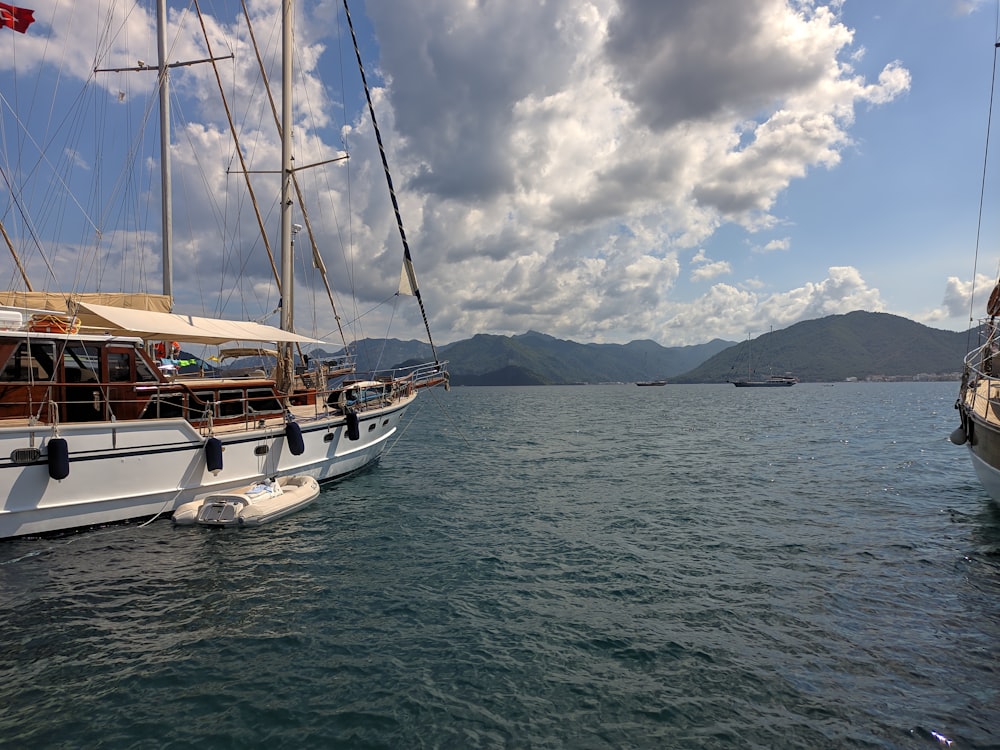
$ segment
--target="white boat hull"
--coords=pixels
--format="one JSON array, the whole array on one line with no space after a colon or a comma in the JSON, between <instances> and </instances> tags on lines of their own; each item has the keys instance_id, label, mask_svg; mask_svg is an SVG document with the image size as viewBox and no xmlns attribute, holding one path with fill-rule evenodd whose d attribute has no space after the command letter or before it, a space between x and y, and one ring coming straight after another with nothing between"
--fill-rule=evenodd
<instances>
[{"instance_id":1,"label":"white boat hull","mask_svg":"<svg viewBox=\"0 0 1000 750\"><path fill-rule=\"evenodd\" d=\"M983 460L974 452L970 445L970 454L974 470L980 482L986 491L995 502L1000 503L1000 471Z\"/></svg>"},{"instance_id":2,"label":"white boat hull","mask_svg":"<svg viewBox=\"0 0 1000 750\"><path fill-rule=\"evenodd\" d=\"M308 476L320 483L340 479L380 459L417 389L447 384L447 371L437 362L377 372L363 368L366 381L355 380L356 354L338 355L336 363L308 363L305 350L294 356L292 346L324 343L294 331L293 206L292 179L280 179L280 329L243 318L251 312L240 309L240 319L228 320L173 313L169 201L163 201L163 293L78 293L79 277L70 292L32 292L26 271L0 298L0 538L39 534L167 514L202 495L244 487L264 477ZM181 357L181 345L274 345L274 372L236 376L194 357ZM294 40L290 0L283 0L281 31L282 101L281 172L288 177L294 169L292 66ZM161 105L163 157L170 154L166 109ZM163 159L161 195L171 195L167 158ZM408 246L405 253L407 275L416 290ZM164 106L169 100L165 77L159 89ZM157 23L161 47L167 36L163 23Z\"/></svg>"},{"instance_id":3,"label":"white boat hull","mask_svg":"<svg viewBox=\"0 0 1000 750\"><path fill-rule=\"evenodd\" d=\"M978 377L971 380L964 378L956 407L959 411L960 425L949 437L956 444L968 447L973 467L978 479L993 500L1000 504L1000 379L985 375L973 369Z\"/></svg>"},{"instance_id":4,"label":"white boat hull","mask_svg":"<svg viewBox=\"0 0 1000 750\"><path fill-rule=\"evenodd\" d=\"M237 491L212 494L182 505L173 512L173 523L180 525L197 525L223 527L244 526L257 526L284 517L305 507L318 497L320 490L319 484L314 478L303 475L282 477L275 481L255 484Z\"/></svg>"},{"instance_id":5,"label":"white boat hull","mask_svg":"<svg viewBox=\"0 0 1000 750\"><path fill-rule=\"evenodd\" d=\"M221 442L223 467L217 474L208 470L205 439L185 419L74 423L60 425L58 436L66 441L69 452L69 476L62 480L51 479L47 459L47 444L54 436L51 425L0 427L0 538L37 534L169 514L183 504L209 492L245 486L261 478L306 475L321 483L339 480L379 460L413 396L383 408L371 409L359 414L359 439L350 440L343 415L298 416L304 448L300 455L292 454L281 423L215 435Z\"/></svg>"}]
</instances>

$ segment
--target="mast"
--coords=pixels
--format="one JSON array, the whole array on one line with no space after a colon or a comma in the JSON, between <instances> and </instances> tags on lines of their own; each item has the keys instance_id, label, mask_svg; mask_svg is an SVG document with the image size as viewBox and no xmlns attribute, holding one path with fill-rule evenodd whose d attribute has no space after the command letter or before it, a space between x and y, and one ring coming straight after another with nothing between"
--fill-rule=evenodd
<instances>
[{"instance_id":1,"label":"mast","mask_svg":"<svg viewBox=\"0 0 1000 750\"><path fill-rule=\"evenodd\" d=\"M172 63L167 63L166 26L166 0L156 0L157 18L156 29L158 62L156 67L146 65L143 61L138 61L138 67L95 68L93 73L124 72L157 72L157 81L159 92L161 219L163 294L169 298L171 309L173 304L172 241L173 236L172 217L172 191L170 145L169 69L230 58L232 55L222 57Z\"/></svg>"},{"instance_id":2,"label":"mast","mask_svg":"<svg viewBox=\"0 0 1000 750\"><path fill-rule=\"evenodd\" d=\"M163 294L170 298L170 304L172 309L172 195L171 178L169 108L169 75L166 57L166 0L157 0L157 33L158 55L160 136L161 198Z\"/></svg>"},{"instance_id":3,"label":"mast","mask_svg":"<svg viewBox=\"0 0 1000 750\"><path fill-rule=\"evenodd\" d=\"M290 188L293 167L292 140L292 7L291 0L282 0L282 126L281 156L282 160L281 177L281 240L280 287L282 308L281 317L281 329L292 332L293 326L293 286L292 282L293 262L291 255L292 223L292 204Z\"/></svg>"},{"instance_id":4,"label":"mast","mask_svg":"<svg viewBox=\"0 0 1000 750\"><path fill-rule=\"evenodd\" d=\"M281 192L280 291L281 314L280 327L286 331L293 331L294 321L292 235L292 216L291 183L293 171L292 138L292 35L293 29L292 0L282 0L282 89L281 146L282 159L281 174ZM278 363L279 387L287 392L292 389L292 344L284 343L281 347L282 354Z\"/></svg>"}]
</instances>

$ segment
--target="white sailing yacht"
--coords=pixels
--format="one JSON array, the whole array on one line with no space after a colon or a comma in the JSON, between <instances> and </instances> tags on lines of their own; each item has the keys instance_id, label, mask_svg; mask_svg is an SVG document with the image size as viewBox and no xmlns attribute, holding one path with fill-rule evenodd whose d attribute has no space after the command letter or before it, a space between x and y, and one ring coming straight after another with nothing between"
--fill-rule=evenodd
<instances>
[{"instance_id":1,"label":"white sailing yacht","mask_svg":"<svg viewBox=\"0 0 1000 750\"><path fill-rule=\"evenodd\" d=\"M379 460L420 388L447 384L446 363L438 362L386 372L348 374L332 365L293 360L292 346L323 342L294 332L292 296L293 179L291 71L292 39L290 0L284 0L282 41L281 328L240 320L222 320L170 312L170 254L164 254L164 295L34 292L25 274L22 287L0 295L0 539L163 515L207 492L221 492L267 478L305 475L324 482L341 479ZM272 373L255 372L239 377L178 374L171 358L158 356L157 343L277 346L277 365ZM168 240L170 192L168 160L164 157L164 241ZM404 277L411 291L417 291L403 227ZM161 87L165 87L167 66L161 33L159 67ZM166 132L166 92L161 88L161 124ZM165 0L159 0L158 14L163 28Z\"/></svg>"},{"instance_id":2,"label":"white sailing yacht","mask_svg":"<svg viewBox=\"0 0 1000 750\"><path fill-rule=\"evenodd\" d=\"M780 375L771 375L766 379L754 379L753 375L751 349L751 339L748 333L747 342L747 377L743 379L731 381L735 387L742 388L753 387L751 388L768 387L787 387L792 386L798 383L798 378L790 374Z\"/></svg>"},{"instance_id":3,"label":"white sailing yacht","mask_svg":"<svg viewBox=\"0 0 1000 750\"><path fill-rule=\"evenodd\" d=\"M994 503L1000 504L1000 278L995 283L985 306L986 318L980 318L978 326L968 329L968 352L965 358L958 396L955 406L959 414L959 426L952 431L949 439L956 445L967 447L976 476ZM975 259L979 258L979 240L983 227L983 206L987 204L985 191L989 183L987 179L990 131L987 127L981 186L979 221ZM994 53L990 80L996 81L998 59ZM987 123L992 123L993 98L991 94ZM973 280L977 279L978 273L974 263ZM970 309L970 323L973 319L973 309ZM974 294L969 305L976 299Z\"/></svg>"}]
</instances>

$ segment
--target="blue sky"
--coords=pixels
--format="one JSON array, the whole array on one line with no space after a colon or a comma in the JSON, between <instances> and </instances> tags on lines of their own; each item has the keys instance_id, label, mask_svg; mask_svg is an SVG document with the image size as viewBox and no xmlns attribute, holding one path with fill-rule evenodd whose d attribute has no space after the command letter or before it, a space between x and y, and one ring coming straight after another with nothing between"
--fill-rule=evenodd
<instances>
[{"instance_id":1,"label":"blue sky","mask_svg":"<svg viewBox=\"0 0 1000 750\"><path fill-rule=\"evenodd\" d=\"M834 257L859 269L868 283L878 289L886 310L943 328L962 328L968 320L968 303L945 308L946 280L952 276L967 281L972 277L980 185L985 144L996 8L985 6L973 13L961 13L957 3L941 2L922 3L917 13L909 2L846 3L843 20L857 29L856 35L866 47L866 62L897 58L911 74L910 90L891 103L877 108L860 108L850 132L854 146L844 150L842 163L834 170L814 170L806 180L792 184L782 200L782 210L796 222L792 235L801 253L789 253L793 270L819 255ZM978 271L995 277L998 254L995 233L986 235ZM866 76L875 73L865 65Z\"/></svg>"},{"instance_id":2,"label":"blue sky","mask_svg":"<svg viewBox=\"0 0 1000 750\"><path fill-rule=\"evenodd\" d=\"M560 0L520 4L452 0L353 1L352 5L432 330L439 344L482 333L515 334L531 329L574 341L617 342L648 338L669 346L754 335L803 320L860 309L898 314L938 328L960 330L967 325L997 12L994 4L952 0L670 0ZM157 288L155 109L129 182L118 181L128 134L144 118L154 76L127 74L82 82L99 46L107 66L155 60L150 5L100 1L86 13L68 0L29 4L38 20L24 36L0 29L0 91L4 93L1 167L25 192L0 205L0 216L25 258L36 288ZM310 212L344 320L355 334L423 338L416 305L392 298L401 253L375 148L337 8L333 1L301 4L297 34L296 152L298 164L329 158L347 145L351 160L302 179L319 199ZM173 141L177 246L175 295L177 310L262 319L277 306L277 295L239 179L232 173L233 152L210 69L204 65L175 72ZM261 95L252 95L255 73L236 2L202 2L216 54L234 48L238 59L220 66L253 169L274 169L278 145ZM189 6L171 2L171 60L204 57L204 45ZM23 128L50 133L72 116L80 120L72 143L47 142L50 159L26 170ZM319 294L306 256L295 316L304 332L323 335L336 328L330 311L306 312L304 304ZM1000 225L988 215L980 249L977 318L998 269ZM277 55L276 0L249 3L266 59ZM273 179L256 177L269 236L277 238ZM0 264L6 287L19 285L12 265ZM58 173L73 187L74 197L52 198L61 188ZM97 174L103 179L100 193L84 187ZM996 180L989 180L987 208L996 201ZM98 121L115 135L95 136ZM120 194L130 208L113 207Z\"/></svg>"}]
</instances>

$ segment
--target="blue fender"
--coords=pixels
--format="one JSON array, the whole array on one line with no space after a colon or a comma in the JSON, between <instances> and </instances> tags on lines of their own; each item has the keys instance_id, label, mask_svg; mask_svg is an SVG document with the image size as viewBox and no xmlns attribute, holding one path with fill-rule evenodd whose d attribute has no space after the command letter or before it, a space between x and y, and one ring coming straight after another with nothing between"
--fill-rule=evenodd
<instances>
[{"instance_id":1,"label":"blue fender","mask_svg":"<svg viewBox=\"0 0 1000 750\"><path fill-rule=\"evenodd\" d=\"M218 438L212 437L206 441L205 448L207 466L208 470L214 474L218 474L223 468L223 447L221 442Z\"/></svg>"},{"instance_id":2,"label":"blue fender","mask_svg":"<svg viewBox=\"0 0 1000 750\"><path fill-rule=\"evenodd\" d=\"M347 434L348 440L355 441L360 439L360 421L358 415L353 412L349 412L346 414Z\"/></svg>"},{"instance_id":3,"label":"blue fender","mask_svg":"<svg viewBox=\"0 0 1000 750\"><path fill-rule=\"evenodd\" d=\"M69 471L68 442L65 439L56 437L49 440L47 446L47 457L49 474L52 479L58 480L62 480L68 477Z\"/></svg>"},{"instance_id":4,"label":"blue fender","mask_svg":"<svg viewBox=\"0 0 1000 750\"><path fill-rule=\"evenodd\" d=\"M304 442L301 429L297 422L291 421L286 424L286 439L289 449L293 455L301 455L304 451Z\"/></svg>"}]
</instances>

